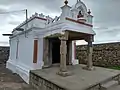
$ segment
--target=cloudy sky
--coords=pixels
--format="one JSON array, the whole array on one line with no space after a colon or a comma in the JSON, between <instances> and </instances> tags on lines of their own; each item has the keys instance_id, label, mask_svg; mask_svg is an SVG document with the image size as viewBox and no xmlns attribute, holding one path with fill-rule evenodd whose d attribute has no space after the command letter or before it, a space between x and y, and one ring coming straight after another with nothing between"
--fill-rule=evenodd
<instances>
[{"instance_id":1,"label":"cloudy sky","mask_svg":"<svg viewBox=\"0 0 120 90\"><path fill-rule=\"evenodd\" d=\"M16 27L18 25L23 21L25 20L25 12L13 13L8 13L4 14L2 13L12 11L19 10L28 9L28 15L31 16L34 12L43 13L46 15L49 15L53 17L60 14L61 12L61 11L60 7L64 4L64 0L0 0L0 45L8 45L9 39L8 37L3 37L2 34L5 33L11 33L12 29ZM119 11L120 5L120 0L82 0L86 5L88 8L89 10L90 8L94 17L94 30L96 33L95 39L95 43L112 42L120 41L120 9ZM75 4L77 0L69 0L69 5L71 5Z\"/></svg>"}]
</instances>

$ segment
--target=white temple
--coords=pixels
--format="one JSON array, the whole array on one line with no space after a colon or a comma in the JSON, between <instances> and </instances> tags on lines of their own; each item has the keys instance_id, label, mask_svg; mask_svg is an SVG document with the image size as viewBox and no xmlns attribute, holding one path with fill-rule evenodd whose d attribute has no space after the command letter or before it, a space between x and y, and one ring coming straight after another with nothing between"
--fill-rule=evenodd
<instances>
[{"instance_id":1,"label":"white temple","mask_svg":"<svg viewBox=\"0 0 120 90\"><path fill-rule=\"evenodd\" d=\"M90 10L87 11L87 7L85 5L81 0L77 0L77 3L71 7L68 5L68 1L66 0L65 5L61 7L62 12L60 16L56 16L55 18L51 18L50 16L46 16L41 13L41 14L36 13L26 21L22 23L18 26L12 31L12 36L10 36L10 54L9 59L6 66L9 69L18 74L22 77L24 81L29 82L29 74L30 70L40 69L48 67L52 67L53 64L59 63L60 65L60 70L58 70L59 74L63 72L67 72L67 65L74 65L77 61L75 58L75 40L84 40L88 42L88 62L87 67L90 71L92 68L92 42L94 41L94 37L95 33L92 29L93 28L92 21L93 17L91 14Z\"/></svg>"}]
</instances>

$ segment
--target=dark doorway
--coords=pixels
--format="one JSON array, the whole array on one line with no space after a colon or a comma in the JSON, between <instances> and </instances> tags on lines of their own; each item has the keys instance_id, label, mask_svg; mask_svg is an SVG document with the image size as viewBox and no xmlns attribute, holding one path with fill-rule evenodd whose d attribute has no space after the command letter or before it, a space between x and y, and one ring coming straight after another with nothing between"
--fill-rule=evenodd
<instances>
[{"instance_id":1,"label":"dark doorway","mask_svg":"<svg viewBox=\"0 0 120 90\"><path fill-rule=\"evenodd\" d=\"M53 64L60 63L60 40L59 39L55 39L53 40L52 41L52 62Z\"/></svg>"}]
</instances>

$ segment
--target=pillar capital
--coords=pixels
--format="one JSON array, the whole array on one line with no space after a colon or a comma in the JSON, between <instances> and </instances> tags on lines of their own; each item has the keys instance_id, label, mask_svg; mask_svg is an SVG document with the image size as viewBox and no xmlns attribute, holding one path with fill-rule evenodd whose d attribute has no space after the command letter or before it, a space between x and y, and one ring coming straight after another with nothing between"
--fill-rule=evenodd
<instances>
[{"instance_id":1,"label":"pillar capital","mask_svg":"<svg viewBox=\"0 0 120 90\"><path fill-rule=\"evenodd\" d=\"M88 43L88 47L92 47L93 46L92 41L89 41Z\"/></svg>"},{"instance_id":2,"label":"pillar capital","mask_svg":"<svg viewBox=\"0 0 120 90\"><path fill-rule=\"evenodd\" d=\"M68 40L69 34L68 30L67 32L66 30L63 35L62 33L61 36L58 38L63 41L64 41Z\"/></svg>"},{"instance_id":3,"label":"pillar capital","mask_svg":"<svg viewBox=\"0 0 120 90\"><path fill-rule=\"evenodd\" d=\"M94 35L90 35L86 37L85 40L87 42L94 42Z\"/></svg>"},{"instance_id":4,"label":"pillar capital","mask_svg":"<svg viewBox=\"0 0 120 90\"><path fill-rule=\"evenodd\" d=\"M63 35L58 38L62 41L66 41L67 40L65 36L66 35Z\"/></svg>"},{"instance_id":5,"label":"pillar capital","mask_svg":"<svg viewBox=\"0 0 120 90\"><path fill-rule=\"evenodd\" d=\"M90 38L90 42L94 42L94 35L91 35Z\"/></svg>"}]
</instances>

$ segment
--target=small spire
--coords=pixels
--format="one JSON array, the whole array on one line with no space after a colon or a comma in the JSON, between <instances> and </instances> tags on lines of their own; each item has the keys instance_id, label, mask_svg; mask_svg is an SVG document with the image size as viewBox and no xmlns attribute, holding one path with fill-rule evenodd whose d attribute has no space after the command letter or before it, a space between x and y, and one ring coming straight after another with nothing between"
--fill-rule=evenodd
<instances>
[{"instance_id":1,"label":"small spire","mask_svg":"<svg viewBox=\"0 0 120 90\"><path fill-rule=\"evenodd\" d=\"M77 3L81 1L82 0L77 0Z\"/></svg>"},{"instance_id":2,"label":"small spire","mask_svg":"<svg viewBox=\"0 0 120 90\"><path fill-rule=\"evenodd\" d=\"M68 3L68 2L69 1L65 0L64 4L65 3L66 6Z\"/></svg>"},{"instance_id":3,"label":"small spire","mask_svg":"<svg viewBox=\"0 0 120 90\"><path fill-rule=\"evenodd\" d=\"M88 9L88 13L90 16L91 12L90 9Z\"/></svg>"}]
</instances>

